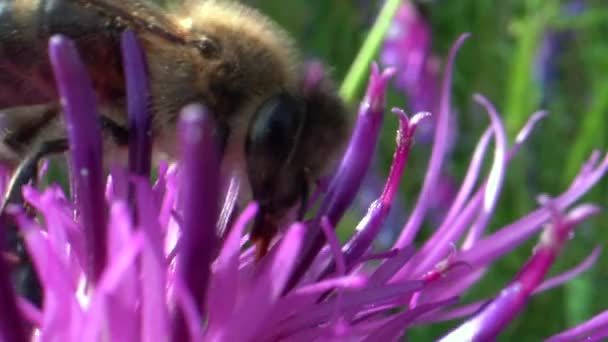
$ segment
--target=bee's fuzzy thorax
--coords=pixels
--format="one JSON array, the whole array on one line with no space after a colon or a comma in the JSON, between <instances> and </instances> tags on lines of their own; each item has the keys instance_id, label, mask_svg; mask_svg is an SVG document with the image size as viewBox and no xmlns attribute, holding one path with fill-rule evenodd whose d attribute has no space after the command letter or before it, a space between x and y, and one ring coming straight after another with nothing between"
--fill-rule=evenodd
<instances>
[{"instance_id":1,"label":"bee's fuzzy thorax","mask_svg":"<svg viewBox=\"0 0 608 342\"><path fill-rule=\"evenodd\" d=\"M234 54L239 63L236 67L240 69L242 74L248 74L258 80L257 87L265 87L259 80L267 79L268 85L273 86L278 83L289 91L295 91L297 70L300 65L298 54L291 38L287 32L267 17L256 10L233 1L210 0L199 3L189 8L188 12L191 19L193 33L200 32L213 38L219 40L224 49L223 53L228 55ZM248 55L247 59L237 57L244 54ZM258 79L258 75L264 75Z\"/></svg>"}]
</instances>

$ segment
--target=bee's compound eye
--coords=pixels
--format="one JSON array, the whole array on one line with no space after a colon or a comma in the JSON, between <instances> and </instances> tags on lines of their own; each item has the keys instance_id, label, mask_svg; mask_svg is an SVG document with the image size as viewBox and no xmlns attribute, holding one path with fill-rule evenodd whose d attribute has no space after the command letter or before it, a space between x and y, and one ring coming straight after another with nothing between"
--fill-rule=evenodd
<instances>
[{"instance_id":1,"label":"bee's compound eye","mask_svg":"<svg viewBox=\"0 0 608 342\"><path fill-rule=\"evenodd\" d=\"M250 159L257 158L262 158L268 161L272 160L276 163L282 164L287 163L290 155L297 146L299 135L305 120L305 110L303 102L287 94L280 94L274 96L263 103L256 112L249 126L246 150Z\"/></svg>"}]
</instances>

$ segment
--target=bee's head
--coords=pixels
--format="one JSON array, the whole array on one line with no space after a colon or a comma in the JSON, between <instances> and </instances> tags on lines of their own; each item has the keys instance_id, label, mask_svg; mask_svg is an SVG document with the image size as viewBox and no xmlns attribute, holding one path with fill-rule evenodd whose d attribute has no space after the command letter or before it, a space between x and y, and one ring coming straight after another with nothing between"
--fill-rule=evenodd
<instances>
[{"instance_id":1,"label":"bee's head","mask_svg":"<svg viewBox=\"0 0 608 342\"><path fill-rule=\"evenodd\" d=\"M337 95L334 85L316 64L304 68L300 84L300 94L294 94L283 92L273 95L261 104L251 119L246 138L245 151L248 175L253 197L260 205L260 215L265 218L259 220L257 225L266 224L270 221L279 221L288 210L298 203L305 205L310 185L330 169L338 153L342 150L350 129L350 119L345 106ZM257 235L255 227L251 235Z\"/></svg>"}]
</instances>

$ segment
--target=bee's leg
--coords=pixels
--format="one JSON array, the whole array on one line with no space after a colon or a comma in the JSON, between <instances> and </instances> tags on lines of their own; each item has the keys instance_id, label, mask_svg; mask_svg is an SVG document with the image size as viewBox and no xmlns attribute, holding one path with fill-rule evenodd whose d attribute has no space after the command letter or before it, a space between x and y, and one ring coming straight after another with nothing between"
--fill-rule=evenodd
<instances>
[{"instance_id":1,"label":"bee's leg","mask_svg":"<svg viewBox=\"0 0 608 342\"><path fill-rule=\"evenodd\" d=\"M38 277L31 264L31 261L24 245L23 239L18 229L13 221L9 219L5 209L10 204L24 206L24 202L22 194L22 187L29 183L34 183L37 178L38 170L38 166L41 159L51 154L64 152L68 147L67 139L58 139L42 143L36 148L21 162L15 171L7 190L1 209L0 218L2 222L2 227L6 230L9 254L15 262L12 271L13 280L17 291L38 306L41 306L42 300L42 291Z\"/></svg>"},{"instance_id":2,"label":"bee's leg","mask_svg":"<svg viewBox=\"0 0 608 342\"><path fill-rule=\"evenodd\" d=\"M15 223L6 212L6 207L11 204L21 206L28 210L24 202L22 194L22 187L27 184L34 184L38 174L38 167L40 160L52 154L62 153L69 148L64 127L59 119L60 107L56 104L19 107L2 110L1 123L3 127L0 131L0 159L13 167L12 177L0 207L0 220L3 228L6 232L6 247L1 249L8 252L0 252L0 257L4 257L13 265L12 270L13 281L18 292L38 306L42 304L42 292L39 280L26 250L23 240ZM110 119L100 115L100 123L103 133L111 139L117 146L126 146L128 142L128 134L127 130Z\"/></svg>"},{"instance_id":3,"label":"bee's leg","mask_svg":"<svg viewBox=\"0 0 608 342\"><path fill-rule=\"evenodd\" d=\"M38 173L38 166L41 159L50 155L64 152L69 148L67 139L58 139L54 140L48 141L42 143L28 156L20 163L14 172L6 192L1 209L3 214L8 204L23 204L22 187L27 184L36 180Z\"/></svg>"},{"instance_id":4,"label":"bee's leg","mask_svg":"<svg viewBox=\"0 0 608 342\"><path fill-rule=\"evenodd\" d=\"M0 111L0 161L11 169L12 176L0 205L0 226L5 232L4 246L0 246L0 255L9 261L12 271L12 277L18 292L39 306L43 297L37 276L32 267L22 239L15 223L5 209L10 204L23 206L22 186L31 182L35 182L37 178L39 160L46 155L63 151L68 147L64 138L65 134L62 130L58 130L60 123L58 119L59 105L55 103L7 108Z\"/></svg>"},{"instance_id":5,"label":"bee's leg","mask_svg":"<svg viewBox=\"0 0 608 342\"><path fill-rule=\"evenodd\" d=\"M25 128L32 129L29 125L18 130L11 128L11 134L2 138L5 150L8 146L17 152L13 154L24 154L25 158L21 159L14 171L0 210L3 212L7 204L23 204L21 187L36 179L38 171L38 165L40 160L50 155L55 154L62 153L68 150L69 146L64 132L55 133L56 138L45 141L31 143L27 140L36 137L36 132L28 132L26 140L25 133L21 133ZM124 128L110 119L104 116L99 116L99 121L103 132L112 138L113 142L118 146L128 146L128 130ZM19 146L16 141L29 145L33 145L29 152L23 153L24 148ZM48 128L41 123L35 130L43 130ZM52 122L45 120L45 125Z\"/></svg>"},{"instance_id":6,"label":"bee's leg","mask_svg":"<svg viewBox=\"0 0 608 342\"><path fill-rule=\"evenodd\" d=\"M68 149L68 145L64 126L59 119L60 107L56 104L46 104L33 106L15 107L0 111L0 160L13 168L13 175L1 207L2 213L8 203L22 204L21 187L36 178L39 160L51 154L62 153ZM109 137L116 146L123 147L128 145L128 130L106 116L99 116L100 127L105 136Z\"/></svg>"}]
</instances>

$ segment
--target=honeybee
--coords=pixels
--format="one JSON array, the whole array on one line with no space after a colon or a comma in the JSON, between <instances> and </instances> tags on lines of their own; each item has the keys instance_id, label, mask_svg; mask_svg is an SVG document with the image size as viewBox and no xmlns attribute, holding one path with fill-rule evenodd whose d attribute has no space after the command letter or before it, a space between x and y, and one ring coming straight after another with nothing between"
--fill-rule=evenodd
<instances>
[{"instance_id":1,"label":"honeybee","mask_svg":"<svg viewBox=\"0 0 608 342\"><path fill-rule=\"evenodd\" d=\"M48 39L55 34L63 34L74 41L91 76L98 98L99 114L107 155L122 155L111 151L125 149L128 139L125 91L120 49L120 35L126 28L135 32L146 54L151 92L152 126L155 153L176 156L175 129L179 109L194 102L205 104L213 115L222 139L222 170L239 169L248 189L249 197L258 202L260 209L250 234L256 246L258 256L264 255L281 222L292 209L305 203L310 187L326 172L348 136L350 124L348 110L337 95L334 85L328 76L309 77L292 40L284 30L256 10L232 1L200 1L179 13L188 13L187 17L165 13L152 4L135 0L1 0L0 5L0 104L3 128L0 138L0 159L15 166L17 170L5 204L19 198L20 187L34 175L38 160L46 155L65 151L68 147L58 98L47 52Z\"/></svg>"}]
</instances>

